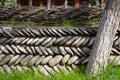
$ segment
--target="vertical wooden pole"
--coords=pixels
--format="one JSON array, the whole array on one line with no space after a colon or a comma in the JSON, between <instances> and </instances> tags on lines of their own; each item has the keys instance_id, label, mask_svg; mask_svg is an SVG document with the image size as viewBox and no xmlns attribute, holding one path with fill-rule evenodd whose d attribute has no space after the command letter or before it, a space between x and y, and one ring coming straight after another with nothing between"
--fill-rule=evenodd
<instances>
[{"instance_id":1,"label":"vertical wooden pole","mask_svg":"<svg viewBox=\"0 0 120 80\"><path fill-rule=\"evenodd\" d=\"M29 0L29 4L28 2L29 5L29 8L32 8L32 0Z\"/></svg>"},{"instance_id":2,"label":"vertical wooden pole","mask_svg":"<svg viewBox=\"0 0 120 80\"><path fill-rule=\"evenodd\" d=\"M14 7L17 7L17 0L14 0Z\"/></svg>"},{"instance_id":3,"label":"vertical wooden pole","mask_svg":"<svg viewBox=\"0 0 120 80\"><path fill-rule=\"evenodd\" d=\"M68 0L65 0L64 5L66 9L68 6Z\"/></svg>"},{"instance_id":4,"label":"vertical wooden pole","mask_svg":"<svg viewBox=\"0 0 120 80\"><path fill-rule=\"evenodd\" d=\"M43 4L43 0L40 0L40 6L39 4L40 8L41 9L42 9L44 5Z\"/></svg>"},{"instance_id":5,"label":"vertical wooden pole","mask_svg":"<svg viewBox=\"0 0 120 80\"><path fill-rule=\"evenodd\" d=\"M17 0L17 8L21 8L21 0Z\"/></svg>"},{"instance_id":6,"label":"vertical wooden pole","mask_svg":"<svg viewBox=\"0 0 120 80\"><path fill-rule=\"evenodd\" d=\"M51 8L55 8L55 0L52 0L51 3Z\"/></svg>"},{"instance_id":7,"label":"vertical wooden pole","mask_svg":"<svg viewBox=\"0 0 120 80\"><path fill-rule=\"evenodd\" d=\"M47 0L47 10L50 10L51 0Z\"/></svg>"},{"instance_id":8,"label":"vertical wooden pole","mask_svg":"<svg viewBox=\"0 0 120 80\"><path fill-rule=\"evenodd\" d=\"M80 0L75 0L75 8L79 8L80 6Z\"/></svg>"}]
</instances>

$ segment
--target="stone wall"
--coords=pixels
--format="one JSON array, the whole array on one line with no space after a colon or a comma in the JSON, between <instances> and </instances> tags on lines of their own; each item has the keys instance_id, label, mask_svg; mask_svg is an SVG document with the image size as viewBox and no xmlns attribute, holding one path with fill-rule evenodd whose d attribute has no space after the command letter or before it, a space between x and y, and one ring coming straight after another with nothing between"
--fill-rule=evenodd
<instances>
[{"instance_id":1,"label":"stone wall","mask_svg":"<svg viewBox=\"0 0 120 80\"><path fill-rule=\"evenodd\" d=\"M12 72L15 69L19 71L29 69L35 69L41 72L46 75L48 75L57 71L66 72L73 70L79 66L88 62L89 58L90 52L94 43L97 30L97 28L91 28L93 27L85 28L75 28L77 27L69 28L57 28L53 27L51 28L45 27L47 28L35 27L24 27L26 28L20 27L1 27L0 30L0 70L2 70L8 73ZM110 59L116 61L119 66L120 62L120 30L118 30L116 34L116 35L112 50L111 51L111 55Z\"/></svg>"}]
</instances>

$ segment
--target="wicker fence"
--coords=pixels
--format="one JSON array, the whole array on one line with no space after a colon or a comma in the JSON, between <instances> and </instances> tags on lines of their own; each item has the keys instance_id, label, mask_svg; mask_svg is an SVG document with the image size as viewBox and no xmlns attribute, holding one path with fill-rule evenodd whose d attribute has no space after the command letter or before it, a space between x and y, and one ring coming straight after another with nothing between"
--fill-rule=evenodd
<instances>
[{"instance_id":1,"label":"wicker fence","mask_svg":"<svg viewBox=\"0 0 120 80\"><path fill-rule=\"evenodd\" d=\"M12 72L15 69L19 71L29 69L35 69L41 72L46 75L48 75L52 73L60 71L63 72L68 72L75 69L76 68L82 64L86 64L88 62L89 58L90 52L94 43L97 30L97 28L74 28L76 27L70 28L53 28L55 27L49 28L44 28L36 27L32 28L28 27L24 28L14 27L2 27L4 28L0 28L0 70L2 70L8 73ZM116 61L119 66L120 62L120 30L118 30L116 35L112 50L111 51L111 55L110 59Z\"/></svg>"},{"instance_id":2,"label":"wicker fence","mask_svg":"<svg viewBox=\"0 0 120 80\"><path fill-rule=\"evenodd\" d=\"M43 25L47 25L47 24L51 25L55 23L57 20L61 20L65 18L65 19L74 21L75 22L84 22L90 20L99 20L102 14L103 10L98 8L80 8L74 9L76 8L70 8L66 9L60 6L58 7L57 7L53 9L49 10L39 9L33 9L29 10L28 8L20 8L22 9L14 8L7 8L1 7L0 10L0 21L5 20L13 19L15 20L19 20L17 21L21 20L30 19L35 22L40 23Z\"/></svg>"}]
</instances>

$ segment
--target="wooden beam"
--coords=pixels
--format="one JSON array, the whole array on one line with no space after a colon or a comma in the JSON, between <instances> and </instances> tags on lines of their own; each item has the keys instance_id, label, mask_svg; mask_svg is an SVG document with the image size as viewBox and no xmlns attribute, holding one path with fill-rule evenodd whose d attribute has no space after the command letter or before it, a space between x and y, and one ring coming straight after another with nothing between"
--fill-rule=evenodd
<instances>
[{"instance_id":1,"label":"wooden beam","mask_svg":"<svg viewBox=\"0 0 120 80\"><path fill-rule=\"evenodd\" d=\"M40 6L39 4L41 10L42 8L43 10L43 6L44 8L43 0L40 0Z\"/></svg>"},{"instance_id":2,"label":"wooden beam","mask_svg":"<svg viewBox=\"0 0 120 80\"><path fill-rule=\"evenodd\" d=\"M75 0L75 8L79 8L80 6L80 0Z\"/></svg>"},{"instance_id":3,"label":"wooden beam","mask_svg":"<svg viewBox=\"0 0 120 80\"><path fill-rule=\"evenodd\" d=\"M66 9L68 6L68 0L65 0L64 5Z\"/></svg>"},{"instance_id":4,"label":"wooden beam","mask_svg":"<svg viewBox=\"0 0 120 80\"><path fill-rule=\"evenodd\" d=\"M51 0L47 0L47 10L50 10Z\"/></svg>"}]
</instances>

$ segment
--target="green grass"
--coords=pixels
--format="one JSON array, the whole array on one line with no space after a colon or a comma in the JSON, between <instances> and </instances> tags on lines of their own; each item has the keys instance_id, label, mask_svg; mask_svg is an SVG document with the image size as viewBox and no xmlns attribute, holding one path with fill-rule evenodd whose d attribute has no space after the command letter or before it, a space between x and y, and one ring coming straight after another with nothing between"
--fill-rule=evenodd
<instances>
[{"instance_id":1,"label":"green grass","mask_svg":"<svg viewBox=\"0 0 120 80\"><path fill-rule=\"evenodd\" d=\"M116 67L112 64L114 63L110 63L105 71L101 71L98 75L93 77L94 76L87 76L85 73L85 68L84 66L80 67L81 68L74 71L69 72L71 73L64 73L64 74L60 72L61 73L54 73L53 75L49 76L42 75L41 73L35 70L29 70L21 72L15 71L13 73L9 74L3 73L5 72L0 71L0 80L119 80L120 78L120 67Z\"/></svg>"}]
</instances>

